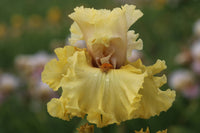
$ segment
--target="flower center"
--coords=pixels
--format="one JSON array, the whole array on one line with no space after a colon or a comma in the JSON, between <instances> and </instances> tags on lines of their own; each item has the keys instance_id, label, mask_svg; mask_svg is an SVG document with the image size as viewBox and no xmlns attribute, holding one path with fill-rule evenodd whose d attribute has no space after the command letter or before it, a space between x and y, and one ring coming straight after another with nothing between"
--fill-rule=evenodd
<instances>
[{"instance_id":1,"label":"flower center","mask_svg":"<svg viewBox=\"0 0 200 133\"><path fill-rule=\"evenodd\" d=\"M106 74L109 70L114 68L112 64L106 63L105 63L101 65L100 68L102 71L102 72L106 72Z\"/></svg>"}]
</instances>

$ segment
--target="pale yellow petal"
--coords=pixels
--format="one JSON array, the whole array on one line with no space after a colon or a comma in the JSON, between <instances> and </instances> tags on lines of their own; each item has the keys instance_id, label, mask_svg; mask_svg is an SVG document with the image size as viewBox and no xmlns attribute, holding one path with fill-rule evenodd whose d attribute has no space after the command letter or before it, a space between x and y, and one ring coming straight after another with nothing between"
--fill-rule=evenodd
<instances>
[{"instance_id":1,"label":"pale yellow petal","mask_svg":"<svg viewBox=\"0 0 200 133\"><path fill-rule=\"evenodd\" d=\"M41 76L42 80L42 82L43 82L49 85L49 87L56 91L60 86L60 82L63 76L63 74L65 74L67 69L66 64L62 63L61 63L55 59L52 60L46 64L43 71Z\"/></svg>"},{"instance_id":2,"label":"pale yellow petal","mask_svg":"<svg viewBox=\"0 0 200 133\"><path fill-rule=\"evenodd\" d=\"M129 54L132 48L141 49L142 47L142 40L140 39L136 40L138 37L138 35L132 34L127 39L127 33L130 26L138 19L142 16L142 15L141 11L137 10L135 10L135 6L131 5L126 5L121 8L114 8L112 11L103 9L104 10L97 10L89 8L79 7L75 8L75 12L69 15L69 17L73 19L77 25L73 24L71 28L76 29L75 32L73 30L71 39L72 43L76 42L78 37L79 38L85 40L88 49L93 59L98 66L102 65L101 58L108 57L110 62L108 62L114 66L114 68L118 68L125 64L127 53L127 49L129 50L128 52ZM110 56L108 56L111 50L114 53ZM78 24L79 30L77 27ZM73 35L74 33L77 34ZM130 47L131 49L127 48ZM128 43L129 40L129 45Z\"/></svg>"},{"instance_id":3,"label":"pale yellow petal","mask_svg":"<svg viewBox=\"0 0 200 133\"><path fill-rule=\"evenodd\" d=\"M55 49L55 52L59 60L54 59L47 63L45 66L41 77L43 82L49 85L50 87L51 88L56 91L60 86L60 82L63 76L67 71L67 65L68 67L67 61L68 57L72 56L75 51L79 49L76 48L71 46L67 46L63 48L59 48Z\"/></svg>"},{"instance_id":4,"label":"pale yellow petal","mask_svg":"<svg viewBox=\"0 0 200 133\"><path fill-rule=\"evenodd\" d=\"M83 35L79 27L75 21L71 26L70 28L71 36L69 39L70 45L74 45L77 41L82 40L83 40Z\"/></svg>"},{"instance_id":5,"label":"pale yellow petal","mask_svg":"<svg viewBox=\"0 0 200 133\"><path fill-rule=\"evenodd\" d=\"M66 46L63 48L57 48L56 47L55 52L60 62L67 63L67 61L68 57L72 56L74 53L75 52L80 49L77 48L72 46Z\"/></svg>"},{"instance_id":6,"label":"pale yellow petal","mask_svg":"<svg viewBox=\"0 0 200 133\"><path fill-rule=\"evenodd\" d=\"M73 117L75 116L83 118L86 115L80 111L79 111L75 108L73 109L72 107L69 112L66 108L68 105L67 106L68 102L68 99L66 98L63 99L61 96L59 99L55 98L51 99L51 100L47 105L47 110L50 115L54 117L57 117L64 120L69 120Z\"/></svg>"},{"instance_id":7,"label":"pale yellow petal","mask_svg":"<svg viewBox=\"0 0 200 133\"><path fill-rule=\"evenodd\" d=\"M152 77L154 81L156 87L159 88L160 87L166 83L167 83L167 79L165 75L164 75L160 77Z\"/></svg>"},{"instance_id":8,"label":"pale yellow petal","mask_svg":"<svg viewBox=\"0 0 200 133\"><path fill-rule=\"evenodd\" d=\"M136 49L137 50L142 50L143 48L143 41L140 39L138 39L139 35L140 34L135 34L135 31L131 30L129 32L128 30L127 37L128 42L127 49L127 57L130 57L132 52L132 50Z\"/></svg>"},{"instance_id":9,"label":"pale yellow petal","mask_svg":"<svg viewBox=\"0 0 200 133\"><path fill-rule=\"evenodd\" d=\"M142 70L142 71L146 71L146 66L143 65L141 59L139 59L136 61L129 64L135 67Z\"/></svg>"},{"instance_id":10,"label":"pale yellow petal","mask_svg":"<svg viewBox=\"0 0 200 133\"><path fill-rule=\"evenodd\" d=\"M157 60L155 64L151 66L147 67L148 74L150 75L154 75L161 72L162 71L167 68L167 67L164 60L163 61L161 60Z\"/></svg>"},{"instance_id":11,"label":"pale yellow petal","mask_svg":"<svg viewBox=\"0 0 200 133\"><path fill-rule=\"evenodd\" d=\"M130 26L136 22L139 18L143 16L143 13L139 10L134 9L137 7L134 5L127 5L127 3L124 7L123 5L122 8L125 12L127 23L127 30L128 30Z\"/></svg>"},{"instance_id":12,"label":"pale yellow petal","mask_svg":"<svg viewBox=\"0 0 200 133\"><path fill-rule=\"evenodd\" d=\"M160 112L168 110L171 106L175 98L175 92L170 90L165 91L161 91L159 87L166 83L166 76L158 77L152 75L161 71L166 68L164 61L157 60L157 63L151 66L147 67L142 64L141 59L131 64L124 65L119 69L111 69L107 72L102 72L102 70L98 68L93 67L91 58L85 50L75 49L75 51L70 54L66 56L66 60L62 56L58 56L61 63L57 61L58 65L53 69L60 70L59 65L66 64L65 70L60 73L52 69L45 69L49 72L55 72L50 76L54 77L60 74L62 77L58 81L63 90L61 97L58 99L53 99L48 105L48 111L52 116L62 118L60 119L68 120L75 116L79 117L83 117L87 114L87 119L89 122L97 124L98 127L102 127L111 124L116 123L118 124L123 121L135 118L144 118L146 119L152 116L159 115ZM57 55L69 50L73 48L70 47L65 47L65 48L57 50ZM51 66L56 60L48 65L51 68ZM50 78L50 81L53 81L53 78ZM66 61L66 63L62 63Z\"/></svg>"},{"instance_id":13,"label":"pale yellow petal","mask_svg":"<svg viewBox=\"0 0 200 133\"><path fill-rule=\"evenodd\" d=\"M47 105L47 109L51 116L60 118L65 120L69 120L69 118L67 114L65 112L65 102L63 100L54 98L52 99L51 100Z\"/></svg>"},{"instance_id":14,"label":"pale yellow petal","mask_svg":"<svg viewBox=\"0 0 200 133\"><path fill-rule=\"evenodd\" d=\"M156 85L154 83L153 79L147 78L146 77L143 86L144 88L140 90L140 94L143 95L142 100L140 104L141 104L141 106L138 110L139 116L139 118L143 118L147 119L153 116L158 115L163 111L167 111L172 105L175 99L175 91L169 90L163 91L156 87Z\"/></svg>"},{"instance_id":15,"label":"pale yellow petal","mask_svg":"<svg viewBox=\"0 0 200 133\"><path fill-rule=\"evenodd\" d=\"M127 67L123 67L120 69L113 69L106 73L102 72L99 68L95 68L90 65L88 61L85 51L78 51L73 54L73 56L69 58L70 65L68 68L68 73L62 78L61 84L63 91L61 98L66 100L66 105L64 106L65 114L69 114L69 118L75 116L83 117L81 114L87 114L87 119L89 122L97 124L98 127L102 127L114 123L119 123L126 120L133 118L132 112L138 108L141 97L138 93L141 88L142 88L143 80L147 73L144 73L132 66ZM52 114L51 112L48 113Z\"/></svg>"},{"instance_id":16,"label":"pale yellow petal","mask_svg":"<svg viewBox=\"0 0 200 133\"><path fill-rule=\"evenodd\" d=\"M69 15L69 17L73 19L78 25L83 35L84 40L86 41L87 47L94 60L95 60L97 65L101 64L100 59L105 57L110 51L114 51L112 56L108 59L113 61L109 63L117 64L115 65L117 66L121 66L124 62L126 58L126 53L127 45L126 47L127 39L126 18L125 14L124 13L120 8L116 8L111 11L109 10L97 10L88 8L79 7L75 8L75 12Z\"/></svg>"},{"instance_id":17,"label":"pale yellow petal","mask_svg":"<svg viewBox=\"0 0 200 133\"><path fill-rule=\"evenodd\" d=\"M142 95L141 105L136 112L138 115L139 113L139 118L143 118L147 119L151 117L152 116L159 115L161 111L166 111L171 107L174 100L175 100L175 95L176 97L175 91L169 89L165 91L160 90L159 87L160 87L164 84L165 84L167 79L166 78L164 74L162 77L153 76L152 74L156 74L166 68L165 63L164 61L158 60L154 65L147 67L146 68L149 75L145 78L143 86L143 90L142 88L139 93Z\"/></svg>"}]
</instances>

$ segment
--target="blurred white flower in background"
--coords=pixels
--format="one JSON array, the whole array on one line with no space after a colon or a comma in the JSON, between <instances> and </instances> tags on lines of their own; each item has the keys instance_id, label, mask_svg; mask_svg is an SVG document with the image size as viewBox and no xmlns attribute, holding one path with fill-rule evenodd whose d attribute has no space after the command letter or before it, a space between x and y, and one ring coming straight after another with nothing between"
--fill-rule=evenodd
<instances>
[{"instance_id":1,"label":"blurred white flower in background","mask_svg":"<svg viewBox=\"0 0 200 133\"><path fill-rule=\"evenodd\" d=\"M14 92L19 87L20 83L19 77L18 79L16 76L15 76L9 73L0 73L0 104L4 102L4 100L8 97L10 93Z\"/></svg>"},{"instance_id":2,"label":"blurred white flower in background","mask_svg":"<svg viewBox=\"0 0 200 133\"><path fill-rule=\"evenodd\" d=\"M130 62L134 62L137 61L137 60L142 58L143 56L142 52L138 50L132 50L131 56L129 57L128 58L129 63Z\"/></svg>"},{"instance_id":3,"label":"blurred white flower in background","mask_svg":"<svg viewBox=\"0 0 200 133\"><path fill-rule=\"evenodd\" d=\"M199 60L195 61L192 63L192 69L194 72L195 73L198 75L200 75L200 60L198 61Z\"/></svg>"},{"instance_id":4,"label":"blurred white flower in background","mask_svg":"<svg viewBox=\"0 0 200 133\"><path fill-rule=\"evenodd\" d=\"M182 48L184 49L177 55L176 54L175 61L176 63L182 65L183 64L187 64L191 62L192 60L190 49L186 48Z\"/></svg>"},{"instance_id":5,"label":"blurred white flower in background","mask_svg":"<svg viewBox=\"0 0 200 133\"><path fill-rule=\"evenodd\" d=\"M85 40L77 40L77 41L73 43L73 46L80 48L87 48ZM72 35L68 35L70 36L67 36L65 45L72 45L71 40L70 40Z\"/></svg>"},{"instance_id":6,"label":"blurred white flower in background","mask_svg":"<svg viewBox=\"0 0 200 133\"><path fill-rule=\"evenodd\" d=\"M86 48L86 42L83 40L79 40L74 44L72 45L79 48Z\"/></svg>"},{"instance_id":7,"label":"blurred white flower in background","mask_svg":"<svg viewBox=\"0 0 200 133\"><path fill-rule=\"evenodd\" d=\"M181 92L181 93L185 98L192 99L198 98L200 95L200 83L199 79L200 71L200 19L195 22L193 29L195 37L194 36L193 44L188 47L189 46L184 46L182 50L175 58L175 62L180 65L185 65L191 71L183 69L179 69L172 73L169 78L169 82L171 87L177 90L177 92Z\"/></svg>"},{"instance_id":8,"label":"blurred white flower in background","mask_svg":"<svg viewBox=\"0 0 200 133\"><path fill-rule=\"evenodd\" d=\"M185 98L192 99L198 98L200 93L198 92L200 92L198 83L196 83L195 77L193 73L191 71L184 69L180 69L175 71L170 75L169 80L169 82L170 86L179 92L181 92L181 93Z\"/></svg>"},{"instance_id":9,"label":"blurred white flower in background","mask_svg":"<svg viewBox=\"0 0 200 133\"><path fill-rule=\"evenodd\" d=\"M182 94L183 92L184 97L188 98L189 99L193 99L198 98L200 94L199 85L194 85L190 87L184 90L183 90Z\"/></svg>"},{"instance_id":10,"label":"blurred white flower in background","mask_svg":"<svg viewBox=\"0 0 200 133\"><path fill-rule=\"evenodd\" d=\"M180 69L175 71L170 75L169 80L169 85L176 90L183 90L188 87L189 87L194 84L195 80L193 73L187 70L183 69Z\"/></svg>"},{"instance_id":11,"label":"blurred white flower in background","mask_svg":"<svg viewBox=\"0 0 200 133\"><path fill-rule=\"evenodd\" d=\"M4 74L0 74L0 93L6 93L6 94L15 90L16 90L19 85L19 79L13 75L8 73L2 73Z\"/></svg>"},{"instance_id":12,"label":"blurred white flower in background","mask_svg":"<svg viewBox=\"0 0 200 133\"><path fill-rule=\"evenodd\" d=\"M193 45L191 47L191 53L194 60L199 60L200 62L200 39L196 41L195 41Z\"/></svg>"},{"instance_id":13,"label":"blurred white flower in background","mask_svg":"<svg viewBox=\"0 0 200 133\"><path fill-rule=\"evenodd\" d=\"M41 73L45 64L46 63L54 57L52 55L48 55L48 54L42 51L35 54L31 55L20 55L15 58L15 64L17 68L18 69L20 70L20 74L22 74L27 78L31 78L35 77L36 74L38 78L39 76L40 78L40 73Z\"/></svg>"},{"instance_id":14,"label":"blurred white flower in background","mask_svg":"<svg viewBox=\"0 0 200 133\"><path fill-rule=\"evenodd\" d=\"M200 37L200 19L198 19L195 23L193 29L194 35L198 37Z\"/></svg>"},{"instance_id":15,"label":"blurred white flower in background","mask_svg":"<svg viewBox=\"0 0 200 133\"><path fill-rule=\"evenodd\" d=\"M38 83L33 87L35 88L32 88L28 91L30 91L30 95L36 99L38 99L42 101L45 101L53 97L56 97L57 96L54 91L50 88L49 87L48 85L40 81L38 81Z\"/></svg>"},{"instance_id":16,"label":"blurred white flower in background","mask_svg":"<svg viewBox=\"0 0 200 133\"><path fill-rule=\"evenodd\" d=\"M56 96L56 93L51 90L47 85L41 82L41 72L43 71L44 67L45 64L55 56L53 56L48 54L45 52L41 51L32 55L21 55L17 56L15 60L15 64L20 73L19 73L23 79L25 85L26 83L27 87L27 91L31 98L35 99L33 100L38 99L35 101L45 101L51 98Z\"/></svg>"}]
</instances>

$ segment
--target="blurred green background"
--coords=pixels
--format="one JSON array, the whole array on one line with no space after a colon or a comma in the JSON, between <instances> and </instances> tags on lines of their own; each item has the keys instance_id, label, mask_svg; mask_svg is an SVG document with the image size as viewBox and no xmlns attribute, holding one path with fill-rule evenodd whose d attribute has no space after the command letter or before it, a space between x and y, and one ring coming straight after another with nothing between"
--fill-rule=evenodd
<instances>
[{"instance_id":1,"label":"blurred green background","mask_svg":"<svg viewBox=\"0 0 200 133\"><path fill-rule=\"evenodd\" d=\"M24 54L29 55L34 54L42 50L52 54L54 48L64 46L69 35L69 28L73 21L69 19L68 14L72 13L75 7L83 5L86 7L93 7L97 9L105 8L110 9L123 5L126 3L136 3L137 6L145 15L135 23L131 28L141 35L140 36L144 43L144 47L143 52L146 65L152 64L158 59L164 59L167 63L168 68L164 73L168 74L174 70L182 66L177 65L174 61L175 57L180 50L182 46L190 43L193 35L193 26L196 20L200 19L200 0L146 0L129 1L121 0L108 0L104 1L98 0L50 0L22 0L18 1L14 0L0 0L0 73L8 72L16 75L20 75L21 71L16 68L15 61L16 56ZM44 132L51 133L55 132L62 133L73 133L81 124L85 122L78 118L74 118L70 121L65 121L52 117L47 113L46 104L48 100L44 100L35 106L35 99L31 99L27 93L27 83L23 83L17 91L13 91L4 101L0 103L0 133L46 133ZM181 96L181 94L177 93L177 97L172 107L166 112L162 112L159 117L153 117L148 120L139 119L122 122L120 126L115 125L115 124L101 129L95 128L95 133L132 133L136 130L149 126L152 133L167 128L170 133L200 133L200 102L199 98L193 99L187 99ZM168 88L167 84L164 88Z\"/></svg>"}]
</instances>

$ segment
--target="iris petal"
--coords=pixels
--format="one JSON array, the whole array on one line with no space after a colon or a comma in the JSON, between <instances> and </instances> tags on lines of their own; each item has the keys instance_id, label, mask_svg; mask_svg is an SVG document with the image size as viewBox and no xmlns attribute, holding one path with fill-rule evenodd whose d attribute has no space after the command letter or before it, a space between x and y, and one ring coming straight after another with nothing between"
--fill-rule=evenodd
<instances>
[{"instance_id":1,"label":"iris petal","mask_svg":"<svg viewBox=\"0 0 200 133\"><path fill-rule=\"evenodd\" d=\"M161 77L155 77L151 74L162 70L165 66L162 61L159 61L154 65L148 67L144 66L140 60L132 64L128 64L123 66L119 69L110 69L107 73L103 72L98 68L93 67L91 62L91 58L85 50L76 49L71 46L66 46L65 48L61 48L56 50L56 54L58 55L60 60L57 61L58 64L64 64L68 67L63 71L57 74L62 76L62 78L53 79L51 83L47 80L43 81L50 85L55 81L55 83L59 82L60 87L62 87L63 93L59 99L52 99L48 104L48 111L52 116L62 118L60 119L68 120L75 116L82 117L86 115L89 122L97 124L98 127L102 127L111 124L116 123L118 124L123 121L135 118L148 118L152 116L157 115L162 111L166 111L172 104L174 100L175 96L175 92L170 90L165 91L161 91L159 87L166 82L165 76ZM67 54L68 55L72 55L61 58L59 55L64 51L68 51L67 48L75 51ZM43 73L51 73L53 69L57 70L61 69L53 67L50 69L45 69ZM46 68L53 66L49 63ZM157 66L163 66L160 68Z\"/></svg>"},{"instance_id":2,"label":"iris petal","mask_svg":"<svg viewBox=\"0 0 200 133\"><path fill-rule=\"evenodd\" d=\"M137 40L138 36L135 32L128 32L128 30L133 23L134 23L143 15L141 11L135 9L135 6L131 5L126 5L121 8L114 8L112 11L103 9L101 10L97 10L89 8L79 7L75 8L75 12L74 12L68 16L75 21L72 25L70 30L71 32L71 37L69 40L72 46L79 40L83 40L86 42L88 50L94 60L98 66L108 62L114 66L114 68L118 68L125 64L127 56L130 56L131 51L134 49L142 49L142 40L140 39ZM106 58L104 57L108 58L106 62L102 62L102 58ZM128 54L127 52L128 49Z\"/></svg>"}]
</instances>

